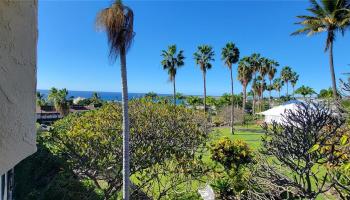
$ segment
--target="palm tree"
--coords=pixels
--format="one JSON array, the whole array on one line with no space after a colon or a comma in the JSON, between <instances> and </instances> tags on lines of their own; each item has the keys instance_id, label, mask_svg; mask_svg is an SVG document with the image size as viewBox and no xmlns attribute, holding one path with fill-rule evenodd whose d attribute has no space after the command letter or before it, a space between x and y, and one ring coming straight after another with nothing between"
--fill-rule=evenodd
<instances>
[{"instance_id":1,"label":"palm tree","mask_svg":"<svg viewBox=\"0 0 350 200\"><path fill-rule=\"evenodd\" d=\"M291 83L293 91L293 98L294 96L295 90L294 92L296 84L297 83L299 79L299 75L295 72L292 72L291 77L290 83Z\"/></svg>"},{"instance_id":2,"label":"palm tree","mask_svg":"<svg viewBox=\"0 0 350 200\"><path fill-rule=\"evenodd\" d=\"M266 88L265 76L267 75L269 69L269 65L271 64L269 59L263 57L263 58L260 59L258 63L259 63L258 71L259 73L258 79L261 81L261 85L259 85L260 90L259 93L258 98L259 96L259 107L260 111L261 111L263 103L263 95L264 91Z\"/></svg>"},{"instance_id":3,"label":"palm tree","mask_svg":"<svg viewBox=\"0 0 350 200\"><path fill-rule=\"evenodd\" d=\"M233 80L232 65L238 62L239 58L239 54L240 54L239 50L234 43L230 42L226 44L226 45L222 50L222 59L227 67L228 67L230 71L231 89L231 99L232 97L231 104L231 132L233 135L234 131L233 127L234 121L234 107L233 88Z\"/></svg>"},{"instance_id":4,"label":"palm tree","mask_svg":"<svg viewBox=\"0 0 350 200\"><path fill-rule=\"evenodd\" d=\"M282 69L281 74L281 78L284 83L286 83L287 89L286 97L287 95L288 97L288 84L292 77L292 71L290 67L288 66L286 66Z\"/></svg>"},{"instance_id":5,"label":"palm tree","mask_svg":"<svg viewBox=\"0 0 350 200\"><path fill-rule=\"evenodd\" d=\"M101 28L106 31L110 52L110 57L114 62L119 55L120 57L121 69L122 91L123 122L123 190L123 200L129 200L130 170L129 143L129 127L128 104L127 74L126 63L126 54L132 43L135 34L133 27L134 15L132 9L124 5L121 0L116 0L110 7L106 8L99 12L97 16L97 26Z\"/></svg>"},{"instance_id":6,"label":"palm tree","mask_svg":"<svg viewBox=\"0 0 350 200\"><path fill-rule=\"evenodd\" d=\"M333 96L335 100L337 98L336 85L336 79L334 70L333 55L333 44L335 40L337 32L341 32L344 36L345 29L349 26L350 4L349 0L321 0L319 4L317 0L310 0L311 7L307 9L312 15L306 15L296 16L302 20L297 23L304 27L292 33L292 35L305 34L309 36L319 33L326 32L327 36L326 42L325 51L329 51L330 72L332 81Z\"/></svg>"},{"instance_id":7,"label":"palm tree","mask_svg":"<svg viewBox=\"0 0 350 200\"><path fill-rule=\"evenodd\" d=\"M204 101L203 99L204 105L204 113L206 113L206 74L207 70L211 69L212 66L211 61L214 61L214 52L211 46L207 45L200 45L197 50L194 54L194 58L197 65L199 65L203 75L204 97Z\"/></svg>"},{"instance_id":8,"label":"palm tree","mask_svg":"<svg viewBox=\"0 0 350 200\"><path fill-rule=\"evenodd\" d=\"M268 63L268 73L267 71L269 82L269 104L271 107L271 92L273 89L272 81L274 78L277 71L277 67L279 66L279 63L273 60L269 60Z\"/></svg>"},{"instance_id":9,"label":"palm tree","mask_svg":"<svg viewBox=\"0 0 350 200\"><path fill-rule=\"evenodd\" d=\"M53 87L50 91L48 96L48 100L52 102L55 108L62 116L66 116L69 112L69 104L67 98L68 92L66 88L59 90Z\"/></svg>"},{"instance_id":10,"label":"palm tree","mask_svg":"<svg viewBox=\"0 0 350 200\"><path fill-rule=\"evenodd\" d=\"M41 108L42 106L46 105L46 101L44 97L44 94L43 94L39 92L37 92L36 95L36 105Z\"/></svg>"},{"instance_id":11,"label":"palm tree","mask_svg":"<svg viewBox=\"0 0 350 200\"><path fill-rule=\"evenodd\" d=\"M176 91L175 78L178 67L179 68L184 65L184 61L185 57L183 56L183 52L181 49L177 54L177 50L176 45L169 45L167 52L166 50L162 50L162 54L160 55L164 58L163 59L161 62L163 69L168 71L169 79L173 84L173 91L174 105L176 105Z\"/></svg>"},{"instance_id":12,"label":"palm tree","mask_svg":"<svg viewBox=\"0 0 350 200\"><path fill-rule=\"evenodd\" d=\"M306 86L303 85L294 92L297 94L301 94L303 97L304 98L308 95L310 95L310 98L312 94L316 94L316 93L313 88Z\"/></svg>"},{"instance_id":13,"label":"palm tree","mask_svg":"<svg viewBox=\"0 0 350 200\"><path fill-rule=\"evenodd\" d=\"M277 92L278 90L279 98L281 97L280 93L281 89L282 88L284 83L283 82L281 79L282 78L278 78L274 79L273 83L273 87Z\"/></svg>"},{"instance_id":14,"label":"palm tree","mask_svg":"<svg viewBox=\"0 0 350 200\"><path fill-rule=\"evenodd\" d=\"M242 110L243 114L245 113L245 109L247 100L247 87L249 83L252 79L253 74L253 70L249 63L249 58L247 57L243 57L245 58L241 59L238 65L238 80L241 82L243 91L243 95Z\"/></svg>"},{"instance_id":15,"label":"palm tree","mask_svg":"<svg viewBox=\"0 0 350 200\"><path fill-rule=\"evenodd\" d=\"M102 101L101 98L97 92L93 92L91 98L90 99L92 104L96 105L101 104Z\"/></svg>"},{"instance_id":16,"label":"palm tree","mask_svg":"<svg viewBox=\"0 0 350 200\"><path fill-rule=\"evenodd\" d=\"M251 67L252 71L252 72L254 79L257 79L258 71L259 73L259 68L261 64L261 55L257 53L253 53L252 55L248 57L248 61ZM255 114L255 109L256 97L258 97L258 95L254 92L256 91L252 89L251 91L254 93L253 96L253 114Z\"/></svg>"},{"instance_id":17,"label":"palm tree","mask_svg":"<svg viewBox=\"0 0 350 200\"><path fill-rule=\"evenodd\" d=\"M252 84L253 97L253 105L254 109L253 110L253 114L255 114L255 107L254 98L255 100L254 96L256 96L260 97L261 95L261 87L263 87L263 84L260 78L254 78ZM258 109L260 109L259 107Z\"/></svg>"}]
</instances>

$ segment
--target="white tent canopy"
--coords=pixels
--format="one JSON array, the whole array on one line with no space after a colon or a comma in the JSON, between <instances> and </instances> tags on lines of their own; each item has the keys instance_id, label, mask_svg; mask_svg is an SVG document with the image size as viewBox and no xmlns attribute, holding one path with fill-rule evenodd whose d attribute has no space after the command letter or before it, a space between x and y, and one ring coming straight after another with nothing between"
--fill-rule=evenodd
<instances>
[{"instance_id":1,"label":"white tent canopy","mask_svg":"<svg viewBox=\"0 0 350 200\"><path fill-rule=\"evenodd\" d=\"M270 124L271 124L274 122L278 123L282 123L283 119L283 114L284 116L287 111L294 111L298 109L299 109L298 104L302 102L298 101L290 101L292 102L287 102L286 104L274 107L270 109L263 112L257 113L265 116L265 120L264 118L265 123Z\"/></svg>"}]
</instances>

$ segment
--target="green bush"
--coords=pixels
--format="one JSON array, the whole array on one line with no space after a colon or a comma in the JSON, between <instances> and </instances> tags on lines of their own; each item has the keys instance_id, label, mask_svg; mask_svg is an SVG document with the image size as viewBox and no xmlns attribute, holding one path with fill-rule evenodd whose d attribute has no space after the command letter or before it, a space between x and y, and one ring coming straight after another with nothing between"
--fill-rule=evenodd
<instances>
[{"instance_id":1,"label":"green bush","mask_svg":"<svg viewBox=\"0 0 350 200\"><path fill-rule=\"evenodd\" d=\"M212 153L211 159L221 164L228 170L233 169L237 169L242 165L247 164L252 162L253 155L252 151L246 142L245 142L241 140L235 140L233 141L226 137L224 138L219 140L211 144L211 155Z\"/></svg>"}]
</instances>

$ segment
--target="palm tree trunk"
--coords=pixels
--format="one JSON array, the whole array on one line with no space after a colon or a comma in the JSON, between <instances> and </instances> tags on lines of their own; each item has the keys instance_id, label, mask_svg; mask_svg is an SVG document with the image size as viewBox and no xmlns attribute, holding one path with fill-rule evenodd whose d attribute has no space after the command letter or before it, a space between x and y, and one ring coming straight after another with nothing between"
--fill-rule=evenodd
<instances>
[{"instance_id":1,"label":"palm tree trunk","mask_svg":"<svg viewBox=\"0 0 350 200\"><path fill-rule=\"evenodd\" d=\"M292 85L293 94L293 98L295 96L294 91L294 85Z\"/></svg>"},{"instance_id":2,"label":"palm tree trunk","mask_svg":"<svg viewBox=\"0 0 350 200\"><path fill-rule=\"evenodd\" d=\"M334 69L333 56L333 41L331 41L330 44L329 51L330 67L330 68L332 83L333 97L335 101L338 98L336 85L336 81Z\"/></svg>"},{"instance_id":3,"label":"palm tree trunk","mask_svg":"<svg viewBox=\"0 0 350 200\"><path fill-rule=\"evenodd\" d=\"M243 95L242 110L242 114L244 118L246 103L247 96L246 93L246 86L244 83L243 88Z\"/></svg>"},{"instance_id":4,"label":"palm tree trunk","mask_svg":"<svg viewBox=\"0 0 350 200\"><path fill-rule=\"evenodd\" d=\"M175 76L173 79L173 92L174 104L176 107L176 89Z\"/></svg>"},{"instance_id":5,"label":"palm tree trunk","mask_svg":"<svg viewBox=\"0 0 350 200\"><path fill-rule=\"evenodd\" d=\"M259 104L260 109L259 107L261 113L262 111L263 103L264 99L262 98L264 98L263 94L264 90L264 83L266 82L262 81L262 86L261 84L260 92L261 96L260 97L260 104L259 102L260 106Z\"/></svg>"},{"instance_id":6,"label":"palm tree trunk","mask_svg":"<svg viewBox=\"0 0 350 200\"><path fill-rule=\"evenodd\" d=\"M272 80L270 78L269 81L269 85L270 83L269 90L269 108L271 108L271 93L272 89L271 84Z\"/></svg>"},{"instance_id":7,"label":"palm tree trunk","mask_svg":"<svg viewBox=\"0 0 350 200\"><path fill-rule=\"evenodd\" d=\"M280 90L281 89L278 90L279 98L281 97Z\"/></svg>"},{"instance_id":8,"label":"palm tree trunk","mask_svg":"<svg viewBox=\"0 0 350 200\"><path fill-rule=\"evenodd\" d=\"M252 108L252 112L254 116L255 114L255 105L256 101L255 103L256 98L255 95L256 97L254 90L253 93L253 100L252 105L253 103Z\"/></svg>"},{"instance_id":9,"label":"palm tree trunk","mask_svg":"<svg viewBox=\"0 0 350 200\"><path fill-rule=\"evenodd\" d=\"M126 53L125 48L123 45L120 49L121 72L122 86L122 100L123 122L123 174L123 200L129 200L129 191L130 179L129 181L130 173L130 167L129 146L129 126L128 105L128 96L127 79L126 58Z\"/></svg>"},{"instance_id":10,"label":"palm tree trunk","mask_svg":"<svg viewBox=\"0 0 350 200\"><path fill-rule=\"evenodd\" d=\"M288 81L286 81L287 91L286 96L288 96Z\"/></svg>"},{"instance_id":11,"label":"palm tree trunk","mask_svg":"<svg viewBox=\"0 0 350 200\"><path fill-rule=\"evenodd\" d=\"M206 114L207 107L206 106L206 73L207 72L203 71L203 81L204 95L204 100L203 98L204 106L204 114Z\"/></svg>"},{"instance_id":12,"label":"palm tree trunk","mask_svg":"<svg viewBox=\"0 0 350 200\"><path fill-rule=\"evenodd\" d=\"M233 86L233 78L232 65L230 68L231 87L231 133L234 134L234 103L233 88L234 84Z\"/></svg>"}]
</instances>

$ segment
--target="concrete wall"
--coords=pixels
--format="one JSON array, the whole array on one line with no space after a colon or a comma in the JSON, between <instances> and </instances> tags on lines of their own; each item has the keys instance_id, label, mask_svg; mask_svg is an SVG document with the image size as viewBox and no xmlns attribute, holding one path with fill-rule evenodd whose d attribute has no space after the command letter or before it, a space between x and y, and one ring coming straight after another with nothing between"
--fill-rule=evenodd
<instances>
[{"instance_id":1,"label":"concrete wall","mask_svg":"<svg viewBox=\"0 0 350 200\"><path fill-rule=\"evenodd\" d=\"M36 50L38 33L37 28L37 0L0 0L0 175L4 173L22 160L36 151L35 106L36 78Z\"/></svg>"}]
</instances>

